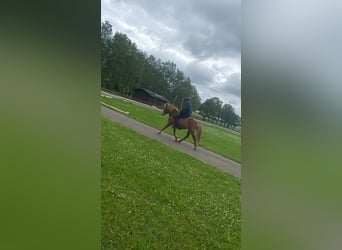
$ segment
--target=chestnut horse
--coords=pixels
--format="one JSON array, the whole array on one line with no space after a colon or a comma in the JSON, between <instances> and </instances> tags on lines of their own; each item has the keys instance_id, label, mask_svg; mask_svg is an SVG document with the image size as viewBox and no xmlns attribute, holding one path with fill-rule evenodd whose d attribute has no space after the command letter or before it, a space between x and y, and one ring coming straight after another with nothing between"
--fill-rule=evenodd
<instances>
[{"instance_id":1,"label":"chestnut horse","mask_svg":"<svg viewBox=\"0 0 342 250\"><path fill-rule=\"evenodd\" d=\"M180 140L179 141L176 135L176 128L174 124L173 129L173 133L176 142L178 141L179 143L187 138L191 133L194 143L194 150L196 150L197 144L198 143L199 145L202 131L201 123L192 118L181 118L180 120L179 118L177 129L181 130L182 129L188 129L186 136ZM159 134L165 129L170 126L173 125L175 120L174 117L179 114L179 109L178 111L177 107L172 104L168 103L166 103L163 110L162 115L169 114L168 122L167 122L166 126L161 129L158 133ZM196 132L196 137L195 134L195 130Z\"/></svg>"}]
</instances>

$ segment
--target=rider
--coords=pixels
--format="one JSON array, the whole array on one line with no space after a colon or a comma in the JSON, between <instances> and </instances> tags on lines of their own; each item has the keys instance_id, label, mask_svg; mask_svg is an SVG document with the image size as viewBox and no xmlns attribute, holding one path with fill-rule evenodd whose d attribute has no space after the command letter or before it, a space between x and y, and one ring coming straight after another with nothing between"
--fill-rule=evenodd
<instances>
[{"instance_id":1,"label":"rider","mask_svg":"<svg viewBox=\"0 0 342 250\"><path fill-rule=\"evenodd\" d=\"M178 127L178 123L180 119L182 119L186 118L191 117L192 113L192 104L190 100L190 98L185 98L184 103L181 110L180 114L174 117L175 120L174 127Z\"/></svg>"}]
</instances>

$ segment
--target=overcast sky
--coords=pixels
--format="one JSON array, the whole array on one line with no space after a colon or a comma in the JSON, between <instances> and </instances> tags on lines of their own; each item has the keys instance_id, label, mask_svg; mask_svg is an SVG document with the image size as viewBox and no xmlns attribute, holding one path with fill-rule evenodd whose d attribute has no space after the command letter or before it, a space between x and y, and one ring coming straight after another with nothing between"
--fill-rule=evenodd
<instances>
[{"instance_id":1,"label":"overcast sky","mask_svg":"<svg viewBox=\"0 0 342 250\"><path fill-rule=\"evenodd\" d=\"M233 106L237 114L241 116L241 38L240 34L241 18L241 0L175 0L171 1L131 0L101 0L101 21L109 21L113 27L113 32L118 31L126 34L136 44L139 49L164 61L170 60L176 63L178 69L184 72L191 80L192 84L196 86L202 102L208 98L217 97Z\"/></svg>"}]
</instances>

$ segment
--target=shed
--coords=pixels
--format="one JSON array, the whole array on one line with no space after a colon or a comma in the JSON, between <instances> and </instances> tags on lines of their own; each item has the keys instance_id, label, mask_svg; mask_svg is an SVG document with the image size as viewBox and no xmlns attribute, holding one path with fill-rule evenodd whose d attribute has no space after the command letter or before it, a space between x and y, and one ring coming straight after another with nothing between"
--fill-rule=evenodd
<instances>
[{"instance_id":1,"label":"shed","mask_svg":"<svg viewBox=\"0 0 342 250\"><path fill-rule=\"evenodd\" d=\"M151 105L153 105L161 108L165 105L164 104L169 102L166 98L154 92L147 89L142 88L138 88L134 90L133 97L134 98L141 102Z\"/></svg>"}]
</instances>

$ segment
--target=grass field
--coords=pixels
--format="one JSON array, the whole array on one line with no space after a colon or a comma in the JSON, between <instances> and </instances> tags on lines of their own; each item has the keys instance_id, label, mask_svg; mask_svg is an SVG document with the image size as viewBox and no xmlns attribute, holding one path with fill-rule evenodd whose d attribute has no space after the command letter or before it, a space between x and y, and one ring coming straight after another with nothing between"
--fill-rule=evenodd
<instances>
[{"instance_id":1,"label":"grass field","mask_svg":"<svg viewBox=\"0 0 342 250\"><path fill-rule=\"evenodd\" d=\"M240 134L234 132L226 129L215 126L204 124L202 124L203 131L200 146L214 152L238 162L241 162L241 138ZM108 98L102 96L101 101L125 111L129 111L129 115L130 117L146 124L159 130L164 127L167 121L167 116L161 116L161 111L149 109L138 105L113 98ZM186 130L177 130L177 136L182 137L186 135ZM174 133L172 128L169 128L164 131L170 134ZM191 136L189 136L188 141L193 143Z\"/></svg>"},{"instance_id":2,"label":"grass field","mask_svg":"<svg viewBox=\"0 0 342 250\"><path fill-rule=\"evenodd\" d=\"M102 171L102 249L240 249L241 218L240 211L240 181L234 177L185 154L110 121L102 117L102 159L101 163Z\"/></svg>"}]
</instances>

